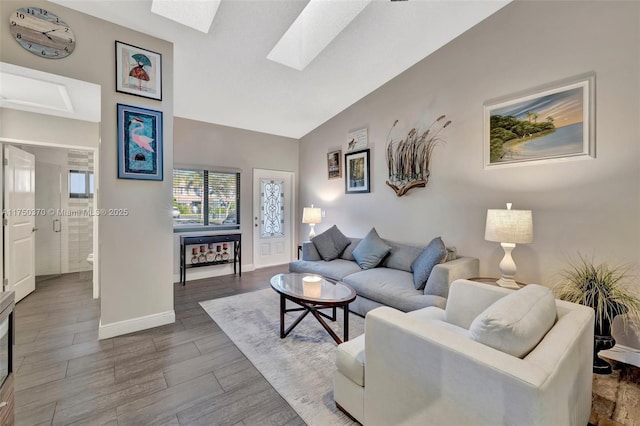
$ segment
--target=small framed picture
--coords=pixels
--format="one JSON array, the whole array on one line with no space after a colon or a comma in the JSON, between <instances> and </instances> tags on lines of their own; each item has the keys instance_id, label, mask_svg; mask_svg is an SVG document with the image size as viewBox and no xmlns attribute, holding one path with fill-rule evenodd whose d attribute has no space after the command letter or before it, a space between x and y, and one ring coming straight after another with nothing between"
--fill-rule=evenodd
<instances>
[{"instance_id":1,"label":"small framed picture","mask_svg":"<svg viewBox=\"0 0 640 426\"><path fill-rule=\"evenodd\" d=\"M370 193L370 162L369 158L370 150L368 149L354 152L349 152L345 154L345 194L360 193Z\"/></svg>"},{"instance_id":2,"label":"small framed picture","mask_svg":"<svg viewBox=\"0 0 640 426\"><path fill-rule=\"evenodd\" d=\"M342 177L342 150L337 150L327 153L328 179L336 179Z\"/></svg>"},{"instance_id":3,"label":"small framed picture","mask_svg":"<svg viewBox=\"0 0 640 426\"><path fill-rule=\"evenodd\" d=\"M118 178L125 179L157 180L163 181L163 173L162 112L117 103L118 145Z\"/></svg>"},{"instance_id":4,"label":"small framed picture","mask_svg":"<svg viewBox=\"0 0 640 426\"><path fill-rule=\"evenodd\" d=\"M368 131L367 128L357 130L347 133L347 151L351 152L354 151L359 151L367 148L368 144Z\"/></svg>"},{"instance_id":5,"label":"small framed picture","mask_svg":"<svg viewBox=\"0 0 640 426\"><path fill-rule=\"evenodd\" d=\"M124 43L116 40L116 91L158 100L162 100L162 61L161 54L144 49Z\"/></svg>"}]
</instances>

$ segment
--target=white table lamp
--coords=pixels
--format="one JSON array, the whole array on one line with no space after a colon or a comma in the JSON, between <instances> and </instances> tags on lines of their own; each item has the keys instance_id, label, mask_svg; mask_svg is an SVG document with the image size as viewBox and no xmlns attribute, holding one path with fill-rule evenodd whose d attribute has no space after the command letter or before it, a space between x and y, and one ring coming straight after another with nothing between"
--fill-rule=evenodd
<instances>
[{"instance_id":1,"label":"white table lamp","mask_svg":"<svg viewBox=\"0 0 640 426\"><path fill-rule=\"evenodd\" d=\"M309 239L312 239L315 235L314 225L322 223L322 212L320 208L315 208L312 203L311 207L304 207L303 212L302 223L309 224L310 228Z\"/></svg>"},{"instance_id":2,"label":"white table lamp","mask_svg":"<svg viewBox=\"0 0 640 426\"><path fill-rule=\"evenodd\" d=\"M511 210L511 203L507 203L507 209L490 209L487 211L485 235L485 240L496 242L500 242L505 254L499 265L502 277L496 282L499 286L510 288L519 288L514 279L516 272L516 265L511 254L517 244L531 243L533 239L532 210Z\"/></svg>"}]
</instances>

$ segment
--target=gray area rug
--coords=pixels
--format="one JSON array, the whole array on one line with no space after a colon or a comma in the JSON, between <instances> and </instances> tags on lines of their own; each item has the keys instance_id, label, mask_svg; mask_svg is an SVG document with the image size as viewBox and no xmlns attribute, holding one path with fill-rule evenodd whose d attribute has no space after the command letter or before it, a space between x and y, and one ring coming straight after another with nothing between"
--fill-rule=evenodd
<instances>
[{"instance_id":1,"label":"gray area rug","mask_svg":"<svg viewBox=\"0 0 640 426\"><path fill-rule=\"evenodd\" d=\"M356 424L336 408L333 398L333 376L335 369L335 359L336 343L310 313L285 339L279 339L279 295L270 288L258 291L199 303L261 373L308 425L348 425ZM354 314L350 314L350 339L364 333L364 319ZM342 309L338 309L338 317L336 322L327 321L338 335L342 337ZM300 312L286 314L285 325L291 324ZM296 307L288 300L287 308Z\"/></svg>"}]
</instances>

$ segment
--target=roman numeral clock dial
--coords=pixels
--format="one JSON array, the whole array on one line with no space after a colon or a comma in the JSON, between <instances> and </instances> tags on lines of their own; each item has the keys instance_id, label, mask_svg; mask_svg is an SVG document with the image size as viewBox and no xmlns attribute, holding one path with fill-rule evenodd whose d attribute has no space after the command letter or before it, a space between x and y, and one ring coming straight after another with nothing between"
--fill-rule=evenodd
<instances>
[{"instance_id":1,"label":"roman numeral clock dial","mask_svg":"<svg viewBox=\"0 0 640 426\"><path fill-rule=\"evenodd\" d=\"M44 9L35 7L24 7L17 10L10 15L9 20L11 33L16 41L24 48L35 55L43 58L54 59L64 58L72 53L75 48L76 42L75 36L71 28L64 21L54 14Z\"/></svg>"}]
</instances>

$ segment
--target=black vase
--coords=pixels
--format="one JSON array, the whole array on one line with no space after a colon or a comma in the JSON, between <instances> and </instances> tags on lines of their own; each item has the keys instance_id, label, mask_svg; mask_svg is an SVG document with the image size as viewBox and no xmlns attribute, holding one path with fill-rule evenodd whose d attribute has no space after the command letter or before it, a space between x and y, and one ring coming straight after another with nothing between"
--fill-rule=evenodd
<instances>
[{"instance_id":1,"label":"black vase","mask_svg":"<svg viewBox=\"0 0 640 426\"><path fill-rule=\"evenodd\" d=\"M593 373L605 375L612 373L612 367L610 363L598 356L598 352L602 350L607 350L613 348L615 345L615 340L611 334L611 325L609 321L603 318L601 328L595 325L594 334L594 343L593 366Z\"/></svg>"}]
</instances>

